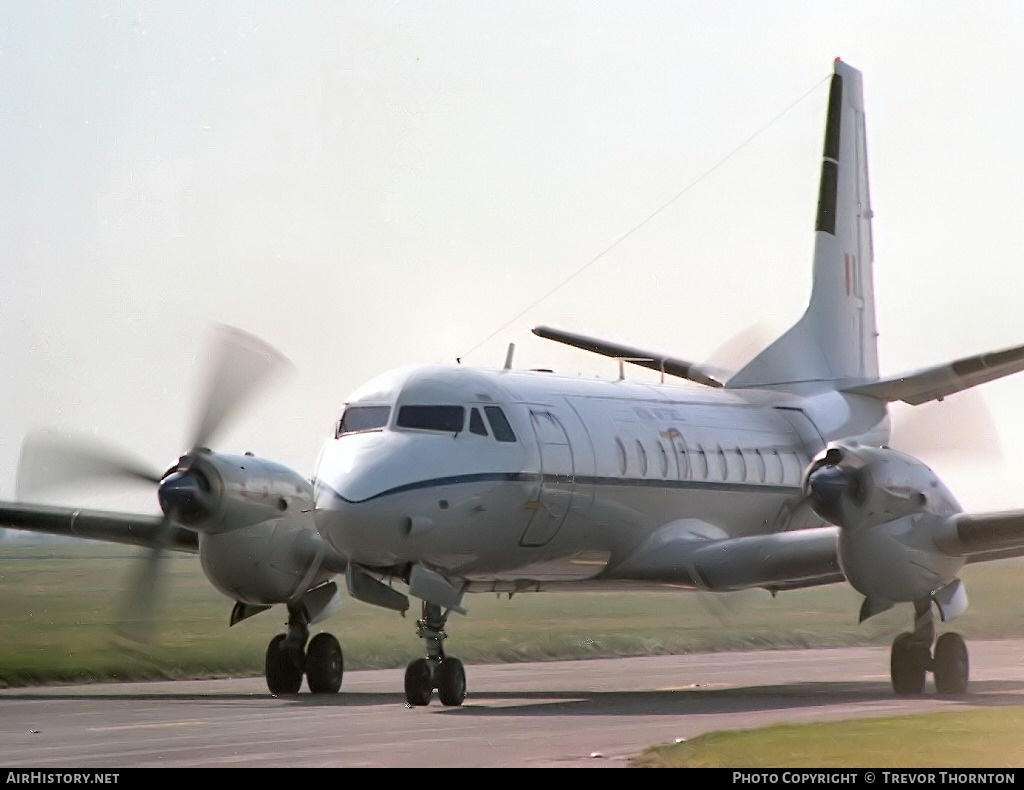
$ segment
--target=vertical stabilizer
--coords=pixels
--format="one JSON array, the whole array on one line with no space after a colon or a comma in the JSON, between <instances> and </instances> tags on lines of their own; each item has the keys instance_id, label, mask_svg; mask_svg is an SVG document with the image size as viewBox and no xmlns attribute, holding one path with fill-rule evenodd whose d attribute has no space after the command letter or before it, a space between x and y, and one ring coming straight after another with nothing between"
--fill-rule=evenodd
<instances>
[{"instance_id":1,"label":"vertical stabilizer","mask_svg":"<svg viewBox=\"0 0 1024 790\"><path fill-rule=\"evenodd\" d=\"M838 383L877 378L878 369L873 277L873 258L865 125L861 72L836 59L828 104L815 233L812 292L808 308L799 321L728 380L727 388L798 385L822 382Z\"/></svg>"}]
</instances>

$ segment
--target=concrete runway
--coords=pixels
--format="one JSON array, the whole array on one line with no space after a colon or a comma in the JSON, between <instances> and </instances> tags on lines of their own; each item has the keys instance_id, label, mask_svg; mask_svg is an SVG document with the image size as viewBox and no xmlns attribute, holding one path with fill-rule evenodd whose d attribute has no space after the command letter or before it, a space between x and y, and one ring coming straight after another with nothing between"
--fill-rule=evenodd
<instances>
[{"instance_id":1,"label":"concrete runway","mask_svg":"<svg viewBox=\"0 0 1024 790\"><path fill-rule=\"evenodd\" d=\"M262 678L83 685L0 689L0 768L106 769L162 767L325 768L368 767L537 767L623 768L646 747L715 730L751 728L768 724L1024 704L1024 640L970 642L971 680L965 695L938 697L929 677L924 695L897 698L890 689L887 647L767 651L467 666L469 692L462 708L445 708L435 701L423 708L407 708L402 690L404 669L346 672L340 694L315 697L304 690L293 697L272 698Z\"/></svg>"}]
</instances>

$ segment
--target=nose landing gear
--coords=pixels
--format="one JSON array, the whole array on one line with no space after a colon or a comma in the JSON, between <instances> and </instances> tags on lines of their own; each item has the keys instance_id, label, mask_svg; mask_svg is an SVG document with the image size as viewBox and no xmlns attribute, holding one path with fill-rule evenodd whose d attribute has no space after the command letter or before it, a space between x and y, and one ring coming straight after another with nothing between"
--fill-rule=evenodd
<instances>
[{"instance_id":1,"label":"nose landing gear","mask_svg":"<svg viewBox=\"0 0 1024 790\"><path fill-rule=\"evenodd\" d=\"M422 605L422 617L417 622L417 635L424 640L428 654L411 662L406 668L404 685L407 705L415 707L428 705L435 689L441 702L445 706L461 706L466 696L466 677L463 663L457 658L445 655L443 644L448 635L443 631L449 612L437 605L424 601Z\"/></svg>"}]
</instances>

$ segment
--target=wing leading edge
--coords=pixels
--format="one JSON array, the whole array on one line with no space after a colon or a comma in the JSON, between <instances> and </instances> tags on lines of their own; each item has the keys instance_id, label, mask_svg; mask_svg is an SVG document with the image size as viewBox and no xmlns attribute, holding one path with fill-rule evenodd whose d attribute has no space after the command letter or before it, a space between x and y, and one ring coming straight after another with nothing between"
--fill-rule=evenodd
<instances>
[{"instance_id":1,"label":"wing leading edge","mask_svg":"<svg viewBox=\"0 0 1024 790\"><path fill-rule=\"evenodd\" d=\"M0 505L0 527L46 534L151 548L156 547L158 534L163 520L161 516L3 502ZM175 525L166 535L160 536L159 546L169 550L190 553L198 553L198 538L197 533Z\"/></svg>"}]
</instances>

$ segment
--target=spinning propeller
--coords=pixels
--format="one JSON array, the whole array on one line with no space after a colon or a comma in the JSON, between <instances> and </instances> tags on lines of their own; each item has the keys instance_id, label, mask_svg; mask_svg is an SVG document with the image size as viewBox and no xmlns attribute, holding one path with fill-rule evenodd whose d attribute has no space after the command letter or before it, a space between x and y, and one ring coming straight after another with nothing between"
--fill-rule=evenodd
<instances>
[{"instance_id":1,"label":"spinning propeller","mask_svg":"<svg viewBox=\"0 0 1024 790\"><path fill-rule=\"evenodd\" d=\"M209 445L225 423L247 399L291 364L278 351L238 328L219 325L211 338L208 369L186 452L164 473L114 446L81 438L63 439L39 433L31 435L23 442L18 474L18 497L55 485L103 479L122 482L141 482L156 486L157 499L163 515L149 542L149 551L138 570L117 630L120 637L133 642L143 641L150 631L160 575L158 571L169 534L176 524L203 531L202 523L217 505L216 482L205 472L199 457L209 453Z\"/></svg>"}]
</instances>

